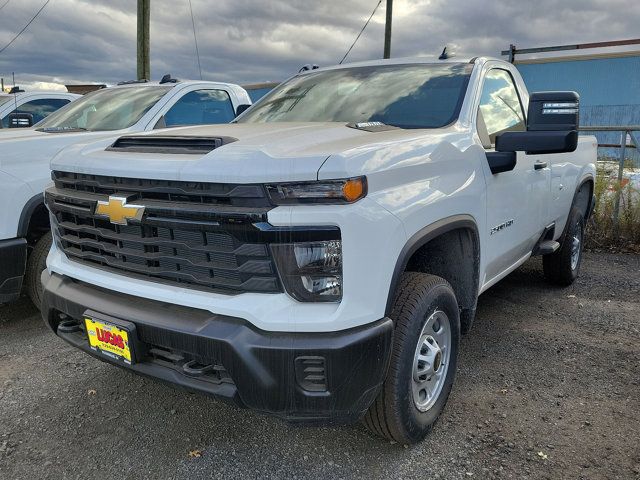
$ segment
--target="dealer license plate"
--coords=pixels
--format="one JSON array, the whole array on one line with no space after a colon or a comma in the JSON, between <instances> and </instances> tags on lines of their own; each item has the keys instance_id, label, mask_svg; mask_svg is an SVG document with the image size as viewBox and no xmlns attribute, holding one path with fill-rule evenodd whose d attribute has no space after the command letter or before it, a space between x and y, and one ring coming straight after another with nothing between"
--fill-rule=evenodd
<instances>
[{"instance_id":1,"label":"dealer license plate","mask_svg":"<svg viewBox=\"0 0 640 480\"><path fill-rule=\"evenodd\" d=\"M123 361L128 364L131 364L132 355L131 354L131 347L129 343L129 332L116 326L90 317L85 317L85 324L90 346L93 349L114 360L118 360Z\"/></svg>"}]
</instances>

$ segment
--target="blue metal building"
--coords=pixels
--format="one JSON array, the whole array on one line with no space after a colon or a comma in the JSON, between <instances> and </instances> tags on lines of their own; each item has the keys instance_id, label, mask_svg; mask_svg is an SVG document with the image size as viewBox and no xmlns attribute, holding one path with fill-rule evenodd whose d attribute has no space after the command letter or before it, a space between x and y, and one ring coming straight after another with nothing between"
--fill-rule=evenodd
<instances>
[{"instance_id":1,"label":"blue metal building","mask_svg":"<svg viewBox=\"0 0 640 480\"><path fill-rule=\"evenodd\" d=\"M516 60L515 64L522 75L530 91L561 90L574 90L580 94L580 125L640 125L640 52L623 52L625 53L589 55L525 60ZM620 144L620 133L612 132L606 133L596 133L599 143L612 144ZM600 153L605 155L617 156L616 149L602 149ZM628 156L638 161L640 157L637 152L630 148Z\"/></svg>"}]
</instances>

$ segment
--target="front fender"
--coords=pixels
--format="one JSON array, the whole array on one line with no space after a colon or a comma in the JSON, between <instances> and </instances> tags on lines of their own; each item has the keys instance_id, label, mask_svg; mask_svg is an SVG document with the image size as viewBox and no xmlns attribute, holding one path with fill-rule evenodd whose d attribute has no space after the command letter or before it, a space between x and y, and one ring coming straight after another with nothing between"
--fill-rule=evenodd
<instances>
[{"instance_id":1,"label":"front fender","mask_svg":"<svg viewBox=\"0 0 640 480\"><path fill-rule=\"evenodd\" d=\"M4 172L0 172L0 204L4 205L0 210L0 239L14 238L21 235L19 225L25 209L27 206L31 205L36 194L29 186L28 184Z\"/></svg>"}]
</instances>

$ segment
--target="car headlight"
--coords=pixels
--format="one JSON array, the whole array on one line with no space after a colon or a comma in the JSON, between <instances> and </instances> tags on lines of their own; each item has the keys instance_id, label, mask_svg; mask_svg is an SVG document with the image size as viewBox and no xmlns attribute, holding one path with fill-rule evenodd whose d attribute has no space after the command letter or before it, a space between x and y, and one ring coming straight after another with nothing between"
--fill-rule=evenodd
<instances>
[{"instance_id":1,"label":"car headlight","mask_svg":"<svg viewBox=\"0 0 640 480\"><path fill-rule=\"evenodd\" d=\"M266 188L270 198L276 205L282 205L312 203L337 204L352 203L366 196L367 192L367 185L366 176L352 178L322 181L267 184Z\"/></svg>"},{"instance_id":2,"label":"car headlight","mask_svg":"<svg viewBox=\"0 0 640 480\"><path fill-rule=\"evenodd\" d=\"M340 240L292 243L284 244L272 244L271 247L281 278L288 293L297 300L304 302L336 302L342 299L342 256Z\"/></svg>"}]
</instances>

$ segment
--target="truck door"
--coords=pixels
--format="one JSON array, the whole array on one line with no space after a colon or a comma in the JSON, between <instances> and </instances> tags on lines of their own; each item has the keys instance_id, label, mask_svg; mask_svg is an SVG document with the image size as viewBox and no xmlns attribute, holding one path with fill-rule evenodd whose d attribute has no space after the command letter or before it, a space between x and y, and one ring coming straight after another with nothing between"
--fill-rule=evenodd
<instances>
[{"instance_id":1,"label":"truck door","mask_svg":"<svg viewBox=\"0 0 640 480\"><path fill-rule=\"evenodd\" d=\"M514 170L491 175L488 164L485 173L487 188L487 231L482 233L486 236L486 276L483 283L489 283L523 258L530 252L543 232L548 214L548 199L550 187L550 168L540 163L538 156L527 155L523 152L517 152L517 162ZM478 110L477 126L479 135L487 151L494 151L496 135L506 131L526 131L526 123L523 106L512 76L506 69L494 68L487 72L484 79Z\"/></svg>"}]
</instances>

